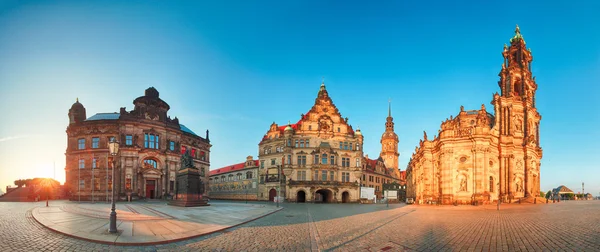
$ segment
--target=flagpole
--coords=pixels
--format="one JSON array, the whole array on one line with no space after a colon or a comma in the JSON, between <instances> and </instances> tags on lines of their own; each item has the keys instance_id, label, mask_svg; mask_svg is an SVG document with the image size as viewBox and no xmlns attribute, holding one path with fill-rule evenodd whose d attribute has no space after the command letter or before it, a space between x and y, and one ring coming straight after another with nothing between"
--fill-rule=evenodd
<instances>
[{"instance_id":1,"label":"flagpole","mask_svg":"<svg viewBox=\"0 0 600 252\"><path fill-rule=\"evenodd\" d=\"M105 179L106 184L105 188L106 192L106 202L108 202L109 201L108 196L108 155L107 153L106 164L106 168Z\"/></svg>"}]
</instances>

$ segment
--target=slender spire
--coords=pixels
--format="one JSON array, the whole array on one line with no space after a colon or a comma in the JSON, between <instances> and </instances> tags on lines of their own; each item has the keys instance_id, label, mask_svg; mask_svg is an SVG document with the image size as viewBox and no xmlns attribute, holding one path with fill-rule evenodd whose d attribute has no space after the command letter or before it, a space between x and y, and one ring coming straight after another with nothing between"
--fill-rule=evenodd
<instances>
[{"instance_id":1,"label":"slender spire","mask_svg":"<svg viewBox=\"0 0 600 252\"><path fill-rule=\"evenodd\" d=\"M389 98L388 101L388 117L391 117L391 98Z\"/></svg>"},{"instance_id":2,"label":"slender spire","mask_svg":"<svg viewBox=\"0 0 600 252\"><path fill-rule=\"evenodd\" d=\"M76 102L80 102L78 100L78 96L76 99Z\"/></svg>"}]
</instances>

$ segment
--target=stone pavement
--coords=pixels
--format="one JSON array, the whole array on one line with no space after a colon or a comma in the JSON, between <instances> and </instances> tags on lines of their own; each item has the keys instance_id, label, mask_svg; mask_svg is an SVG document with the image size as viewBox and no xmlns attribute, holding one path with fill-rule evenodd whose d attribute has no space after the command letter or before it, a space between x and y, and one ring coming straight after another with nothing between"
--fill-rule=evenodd
<instances>
[{"instance_id":1,"label":"stone pavement","mask_svg":"<svg viewBox=\"0 0 600 252\"><path fill-rule=\"evenodd\" d=\"M138 202L130 203L122 202L116 203L117 223L118 234L108 233L110 209L111 205L106 203L77 203L65 201L52 202L50 207L38 207L32 210L32 215L36 221L54 231L70 236L100 243L120 245L144 245L166 243L212 233L262 217L281 209L269 205L259 204L246 204L218 203L212 206L200 207L182 207L170 206L161 201L152 203Z\"/></svg>"},{"instance_id":2,"label":"stone pavement","mask_svg":"<svg viewBox=\"0 0 600 252\"><path fill-rule=\"evenodd\" d=\"M383 205L332 204L305 204L283 203L283 210L239 226L208 235L167 244L147 246L117 246L88 242L55 233L38 224L31 216L31 210L43 206L44 202L30 203L0 203L0 251L41 251L45 250L64 251L600 251L600 201L564 201L560 203L530 205L504 204L498 212L495 206L422 206L390 205L390 209ZM255 203L269 205L273 203Z\"/></svg>"}]
</instances>

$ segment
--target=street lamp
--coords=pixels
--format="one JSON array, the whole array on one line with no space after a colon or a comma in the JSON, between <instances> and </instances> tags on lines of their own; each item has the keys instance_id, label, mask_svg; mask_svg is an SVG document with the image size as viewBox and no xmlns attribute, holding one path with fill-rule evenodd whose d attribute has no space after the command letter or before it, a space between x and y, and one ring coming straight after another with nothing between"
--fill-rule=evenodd
<instances>
[{"instance_id":1,"label":"street lamp","mask_svg":"<svg viewBox=\"0 0 600 252\"><path fill-rule=\"evenodd\" d=\"M115 209L115 177L116 161L116 157L118 153L119 149L119 144L117 141L113 139L109 144L109 151L113 158L112 181L112 204L111 208L110 219L109 232L112 233L117 233L117 228L116 224L117 216Z\"/></svg>"}]
</instances>

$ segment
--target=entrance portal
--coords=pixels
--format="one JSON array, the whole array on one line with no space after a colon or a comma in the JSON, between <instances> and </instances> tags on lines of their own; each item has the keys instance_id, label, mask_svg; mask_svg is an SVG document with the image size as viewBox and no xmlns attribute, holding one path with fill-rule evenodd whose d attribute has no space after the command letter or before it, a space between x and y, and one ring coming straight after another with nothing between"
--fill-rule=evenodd
<instances>
[{"instance_id":1,"label":"entrance portal","mask_svg":"<svg viewBox=\"0 0 600 252\"><path fill-rule=\"evenodd\" d=\"M273 202L275 198L277 195L277 191L275 189L271 189L269 192L269 201L272 202Z\"/></svg>"},{"instance_id":2,"label":"entrance portal","mask_svg":"<svg viewBox=\"0 0 600 252\"><path fill-rule=\"evenodd\" d=\"M296 202L304 203L306 200L306 193L303 191L298 191L297 193Z\"/></svg>"},{"instance_id":3,"label":"entrance portal","mask_svg":"<svg viewBox=\"0 0 600 252\"><path fill-rule=\"evenodd\" d=\"M342 203L349 203L350 201L350 197L348 192L343 192L342 195Z\"/></svg>"},{"instance_id":4,"label":"entrance portal","mask_svg":"<svg viewBox=\"0 0 600 252\"><path fill-rule=\"evenodd\" d=\"M146 198L153 199L154 199L154 196L156 184L156 180L146 180Z\"/></svg>"},{"instance_id":5,"label":"entrance portal","mask_svg":"<svg viewBox=\"0 0 600 252\"><path fill-rule=\"evenodd\" d=\"M330 190L326 189L320 189L315 192L315 202L318 203L328 203L332 202L333 198L332 192Z\"/></svg>"}]
</instances>

